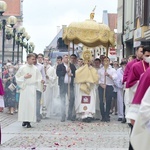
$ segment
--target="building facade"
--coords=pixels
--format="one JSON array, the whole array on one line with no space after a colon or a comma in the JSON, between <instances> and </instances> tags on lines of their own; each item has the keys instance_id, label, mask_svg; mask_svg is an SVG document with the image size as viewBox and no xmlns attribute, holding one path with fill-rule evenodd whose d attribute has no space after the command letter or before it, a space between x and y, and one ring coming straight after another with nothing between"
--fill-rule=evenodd
<instances>
[{"instance_id":1,"label":"building facade","mask_svg":"<svg viewBox=\"0 0 150 150\"><path fill-rule=\"evenodd\" d=\"M17 22L15 26L14 27L15 29L19 28L19 26L22 26L23 20L23 0L4 0L7 4L7 8L5 12L2 17L2 19L3 19L7 20L9 16L15 16L17 18ZM4 53L4 62L7 62L7 60L12 60L13 46L13 39L8 40L5 36L5 44L4 48L5 46ZM15 42L14 60L16 61L17 59L17 46ZM0 31L0 45L2 45L2 31ZM2 60L2 46L0 46L0 60ZM21 55L22 51L20 47L19 56L19 60L21 59L22 53Z\"/></svg>"},{"instance_id":2,"label":"building facade","mask_svg":"<svg viewBox=\"0 0 150 150\"><path fill-rule=\"evenodd\" d=\"M118 5L117 12L118 12L117 19L117 56L122 59L122 58L124 54L122 53L124 53L123 48L124 50L124 45L122 43L123 34L122 33L122 29L123 23L122 25L123 19L123 1L122 0L118 0Z\"/></svg>"},{"instance_id":3,"label":"building facade","mask_svg":"<svg viewBox=\"0 0 150 150\"><path fill-rule=\"evenodd\" d=\"M46 57L50 57L53 52L68 52L68 45L65 44L62 38L63 36L63 32L64 28L68 27L66 25L62 25L62 28L59 27L59 31L57 28L57 33L53 40L52 40L48 46L47 45L44 51L44 56ZM73 52L73 48L75 52L76 50L76 53L81 53L81 49L82 45L80 47L80 44L78 45L71 43L70 44L70 54L74 53Z\"/></svg>"},{"instance_id":4,"label":"building facade","mask_svg":"<svg viewBox=\"0 0 150 150\"><path fill-rule=\"evenodd\" d=\"M104 10L103 13L102 23L107 25L110 29L112 31L115 33L115 41L117 44L117 31L118 33L117 28L117 14L115 13L108 13L108 11L106 10ZM117 48L116 50L117 47L112 48L111 46L108 50L108 57L109 57L111 61L115 61L120 57L118 56L117 55L117 50L116 52ZM106 47L105 49L102 45L101 47L101 51L100 55L106 55Z\"/></svg>"},{"instance_id":5,"label":"building facade","mask_svg":"<svg viewBox=\"0 0 150 150\"><path fill-rule=\"evenodd\" d=\"M117 28L118 32L117 39L117 51L119 55L122 54L122 57L127 57L132 54L135 54L135 51L138 46L141 45L147 46L150 45L150 2L149 0L118 0L118 17L117 24L118 22Z\"/></svg>"}]
</instances>

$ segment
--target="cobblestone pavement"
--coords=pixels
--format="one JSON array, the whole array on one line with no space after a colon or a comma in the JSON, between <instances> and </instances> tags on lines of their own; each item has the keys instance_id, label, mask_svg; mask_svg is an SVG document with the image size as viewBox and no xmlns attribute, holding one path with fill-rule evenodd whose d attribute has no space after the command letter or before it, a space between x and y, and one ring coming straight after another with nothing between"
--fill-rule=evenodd
<instances>
[{"instance_id":1,"label":"cobblestone pavement","mask_svg":"<svg viewBox=\"0 0 150 150\"><path fill-rule=\"evenodd\" d=\"M62 123L58 117L53 117L50 119L44 119L39 123L32 123L33 128L28 129L21 126L21 122L17 122L17 115L10 116L10 115L1 112L0 116L2 127L2 145L0 146L0 150L57 150L67 150L65 149L74 150L127 150L129 137L129 129L127 124L122 124L117 121L117 117L113 115L110 123L105 123L98 121L94 121L91 123L85 123L78 121L73 122L69 121Z\"/></svg>"},{"instance_id":2,"label":"cobblestone pavement","mask_svg":"<svg viewBox=\"0 0 150 150\"><path fill-rule=\"evenodd\" d=\"M6 113L9 111L6 109L5 108L4 112L0 112L0 124L2 128L4 128L9 125L17 121L17 113L13 113L15 114L13 115Z\"/></svg>"}]
</instances>

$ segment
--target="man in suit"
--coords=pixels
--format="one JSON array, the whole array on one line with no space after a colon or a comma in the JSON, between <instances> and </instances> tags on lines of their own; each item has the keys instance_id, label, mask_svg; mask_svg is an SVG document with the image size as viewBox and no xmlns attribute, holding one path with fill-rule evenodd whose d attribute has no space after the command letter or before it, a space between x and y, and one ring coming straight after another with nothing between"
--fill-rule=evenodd
<instances>
[{"instance_id":1,"label":"man in suit","mask_svg":"<svg viewBox=\"0 0 150 150\"><path fill-rule=\"evenodd\" d=\"M68 61L69 61L68 59L68 55L64 55L63 58L63 63L58 65L56 71L56 73L58 77L58 82L60 90L61 106L61 122L64 122L66 117L66 109L65 105L66 97L67 92L69 96L70 94L69 99L69 103L68 114L68 118L66 119L71 120L72 118L72 114L74 103L74 85L75 71L76 69L74 65L73 64L69 64ZM69 94L68 91L68 84L70 84L70 87Z\"/></svg>"}]
</instances>

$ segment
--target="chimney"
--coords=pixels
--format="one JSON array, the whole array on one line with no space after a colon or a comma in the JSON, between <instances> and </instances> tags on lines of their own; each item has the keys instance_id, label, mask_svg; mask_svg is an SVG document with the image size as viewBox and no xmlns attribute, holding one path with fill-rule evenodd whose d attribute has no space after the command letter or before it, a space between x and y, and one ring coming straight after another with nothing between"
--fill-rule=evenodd
<instances>
[{"instance_id":1,"label":"chimney","mask_svg":"<svg viewBox=\"0 0 150 150\"><path fill-rule=\"evenodd\" d=\"M57 26L57 34L58 34L60 30L60 26Z\"/></svg>"},{"instance_id":2,"label":"chimney","mask_svg":"<svg viewBox=\"0 0 150 150\"><path fill-rule=\"evenodd\" d=\"M62 25L62 29L66 28L68 26L66 25Z\"/></svg>"},{"instance_id":3,"label":"chimney","mask_svg":"<svg viewBox=\"0 0 150 150\"><path fill-rule=\"evenodd\" d=\"M108 14L107 10L103 10L103 18L102 22L107 25L109 25L108 22Z\"/></svg>"}]
</instances>

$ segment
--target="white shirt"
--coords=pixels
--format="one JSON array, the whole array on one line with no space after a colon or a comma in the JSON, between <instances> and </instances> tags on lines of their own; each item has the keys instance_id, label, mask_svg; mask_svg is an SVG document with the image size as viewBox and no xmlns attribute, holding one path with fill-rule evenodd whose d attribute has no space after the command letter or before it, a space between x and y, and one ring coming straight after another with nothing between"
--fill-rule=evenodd
<instances>
[{"instance_id":1,"label":"white shirt","mask_svg":"<svg viewBox=\"0 0 150 150\"><path fill-rule=\"evenodd\" d=\"M41 73L42 77L42 80L46 81L46 77L44 67L42 64L38 63L35 65Z\"/></svg>"},{"instance_id":2,"label":"white shirt","mask_svg":"<svg viewBox=\"0 0 150 150\"><path fill-rule=\"evenodd\" d=\"M117 78L118 79L114 80L115 84L117 87L117 88L121 88L122 89L124 87L122 83L123 81L123 73L124 73L122 68L121 66L118 70L117 68Z\"/></svg>"},{"instance_id":3,"label":"white shirt","mask_svg":"<svg viewBox=\"0 0 150 150\"><path fill-rule=\"evenodd\" d=\"M71 81L71 77L68 76L68 73L66 73L64 79L64 83L70 83ZM64 65L67 71L68 67L68 64L63 63L65 64ZM70 72L71 74L71 69Z\"/></svg>"},{"instance_id":4,"label":"white shirt","mask_svg":"<svg viewBox=\"0 0 150 150\"><path fill-rule=\"evenodd\" d=\"M112 85L113 86L114 85L114 81L117 77L117 73L115 69L110 66L106 69L106 72L111 76L112 76L113 79L111 79L111 78L106 76L106 81L106 85ZM104 76L105 72L105 68L103 67L99 69L98 72L100 78L99 83L100 84L105 84L104 82L105 78L105 74Z\"/></svg>"}]
</instances>

